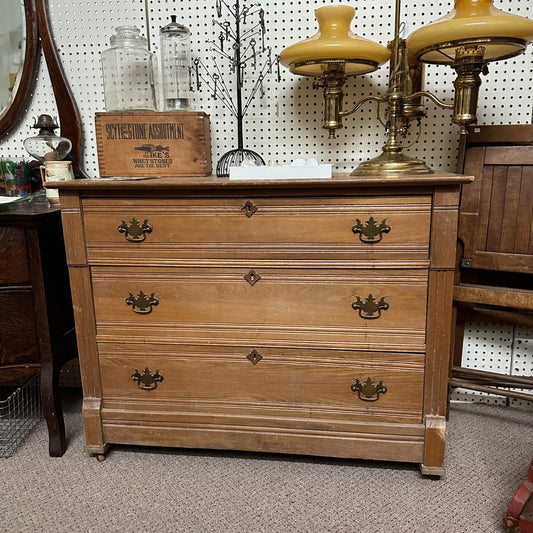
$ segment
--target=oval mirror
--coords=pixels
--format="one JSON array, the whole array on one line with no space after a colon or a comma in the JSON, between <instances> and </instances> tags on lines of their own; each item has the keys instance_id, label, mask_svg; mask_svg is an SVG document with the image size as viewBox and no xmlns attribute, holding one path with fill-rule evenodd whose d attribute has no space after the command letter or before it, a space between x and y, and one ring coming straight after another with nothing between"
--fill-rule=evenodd
<instances>
[{"instance_id":1,"label":"oval mirror","mask_svg":"<svg viewBox=\"0 0 533 533\"><path fill-rule=\"evenodd\" d=\"M14 125L24 109L35 80L38 62L39 47L35 0L4 0L0 20L0 135L6 132Z\"/></svg>"}]
</instances>

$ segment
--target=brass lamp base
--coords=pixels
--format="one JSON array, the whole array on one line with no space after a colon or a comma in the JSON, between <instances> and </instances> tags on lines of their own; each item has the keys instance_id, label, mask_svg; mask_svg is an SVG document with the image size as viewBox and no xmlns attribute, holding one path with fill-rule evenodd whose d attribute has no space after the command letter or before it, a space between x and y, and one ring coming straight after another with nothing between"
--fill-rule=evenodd
<instances>
[{"instance_id":1,"label":"brass lamp base","mask_svg":"<svg viewBox=\"0 0 533 533\"><path fill-rule=\"evenodd\" d=\"M361 163L351 174L353 176L397 175L402 174L430 174L434 171L426 165L423 161L408 157L400 151L398 152L384 152L379 156L367 161Z\"/></svg>"}]
</instances>

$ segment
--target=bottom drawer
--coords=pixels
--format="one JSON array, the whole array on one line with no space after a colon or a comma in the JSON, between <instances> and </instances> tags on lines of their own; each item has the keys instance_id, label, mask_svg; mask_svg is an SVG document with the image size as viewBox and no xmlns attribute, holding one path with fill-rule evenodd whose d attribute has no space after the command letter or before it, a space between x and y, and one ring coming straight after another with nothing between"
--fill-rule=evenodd
<instances>
[{"instance_id":1,"label":"bottom drawer","mask_svg":"<svg viewBox=\"0 0 533 533\"><path fill-rule=\"evenodd\" d=\"M205 423L209 421L241 425L292 425L289 421L297 419L304 424L330 424L332 419L349 424L355 420L421 424L423 397L424 370L423 355L309 350L281 350L273 348L182 347L153 345L122 345L101 343L99 349L104 406L103 417L119 417L140 420L175 420L180 417L190 422Z\"/></svg>"}]
</instances>

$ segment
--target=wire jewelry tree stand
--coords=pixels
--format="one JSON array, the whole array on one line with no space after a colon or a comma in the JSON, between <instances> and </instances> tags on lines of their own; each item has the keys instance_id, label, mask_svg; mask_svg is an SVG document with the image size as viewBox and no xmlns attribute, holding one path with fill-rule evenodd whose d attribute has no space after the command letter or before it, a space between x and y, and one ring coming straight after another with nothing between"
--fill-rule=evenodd
<instances>
[{"instance_id":1,"label":"wire jewelry tree stand","mask_svg":"<svg viewBox=\"0 0 533 533\"><path fill-rule=\"evenodd\" d=\"M219 99L237 120L237 148L226 152L217 163L216 174L220 177L229 177L229 168L247 162L252 165L265 165L263 158L252 150L244 148L243 119L253 99L259 90L263 93L263 81L266 75L271 73L274 63L278 62L277 78L280 82L279 57L272 58L271 48L265 46L266 29L263 9L258 4L244 5L238 0L231 6L224 0L216 0L217 19L213 19L213 24L221 29L217 41L211 41L212 47L214 68L210 71L198 57L194 61L197 91L203 83L207 86L213 99ZM235 100L222 72L216 58L228 60L231 73L235 75ZM254 69L255 81L247 98L243 100L243 91L246 78L246 69ZM227 20L221 20L223 6L228 12L233 24ZM256 21L247 27L247 19Z\"/></svg>"}]
</instances>

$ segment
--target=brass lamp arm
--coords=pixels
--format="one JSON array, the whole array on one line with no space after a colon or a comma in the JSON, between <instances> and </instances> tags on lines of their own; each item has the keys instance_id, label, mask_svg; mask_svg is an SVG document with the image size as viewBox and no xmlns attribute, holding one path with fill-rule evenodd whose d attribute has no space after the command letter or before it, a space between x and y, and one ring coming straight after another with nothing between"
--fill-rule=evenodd
<instances>
[{"instance_id":1,"label":"brass lamp arm","mask_svg":"<svg viewBox=\"0 0 533 533\"><path fill-rule=\"evenodd\" d=\"M432 101L438 106L445 109L454 109L454 104L448 104L444 102L437 97L433 94L427 91L419 91L407 96L403 97L403 101L408 101L416 99L422 97L426 97Z\"/></svg>"},{"instance_id":2,"label":"brass lamp arm","mask_svg":"<svg viewBox=\"0 0 533 533\"><path fill-rule=\"evenodd\" d=\"M367 96L360 100L350 109L346 111L340 111L338 116L342 117L350 115L357 111L365 102L370 101L385 102L386 100L385 98L373 96Z\"/></svg>"},{"instance_id":3,"label":"brass lamp arm","mask_svg":"<svg viewBox=\"0 0 533 533\"><path fill-rule=\"evenodd\" d=\"M418 91L418 92L411 94L408 96L404 96L404 100L408 101L410 100L414 100L423 96L430 99L431 101L444 109L453 109L455 104L448 104L437 98L434 94L427 91Z\"/></svg>"}]
</instances>

